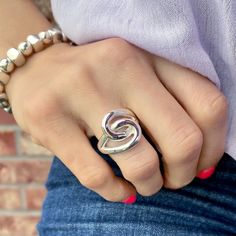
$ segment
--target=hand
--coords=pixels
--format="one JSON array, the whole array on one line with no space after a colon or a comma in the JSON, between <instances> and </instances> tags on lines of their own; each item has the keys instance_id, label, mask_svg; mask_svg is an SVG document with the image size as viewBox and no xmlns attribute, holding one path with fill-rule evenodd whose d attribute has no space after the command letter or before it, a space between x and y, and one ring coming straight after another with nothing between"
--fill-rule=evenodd
<instances>
[{"instance_id":1,"label":"hand","mask_svg":"<svg viewBox=\"0 0 236 236\"><path fill-rule=\"evenodd\" d=\"M32 56L25 65L13 73L11 79L6 88L15 118L20 127L31 135L37 143L44 146L60 158L64 164L68 167L84 186L96 192L109 201L122 201L137 192L144 196L148 196L157 192L163 186L174 189L182 187L190 183L199 171L217 165L224 151L227 127L227 102L225 97L209 80L198 74L140 49L119 38L112 38L85 45L73 47L63 43L55 45L43 51ZM164 175L160 173L158 153L143 135L135 148L123 153L110 155L118 164L125 178L116 177L111 168L94 150L89 143L88 136L94 135L99 139L102 134L101 123L103 116L111 110L124 107L131 109L137 116L142 127L162 154L162 160L164 168Z\"/></svg>"}]
</instances>

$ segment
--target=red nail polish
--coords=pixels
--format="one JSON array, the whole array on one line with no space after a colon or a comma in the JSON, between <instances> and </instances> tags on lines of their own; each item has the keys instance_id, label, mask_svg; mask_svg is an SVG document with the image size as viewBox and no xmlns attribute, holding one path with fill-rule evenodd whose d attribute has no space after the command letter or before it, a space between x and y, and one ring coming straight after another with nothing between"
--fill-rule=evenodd
<instances>
[{"instance_id":1,"label":"red nail polish","mask_svg":"<svg viewBox=\"0 0 236 236\"><path fill-rule=\"evenodd\" d=\"M133 195L131 196L125 200L122 201L122 203L127 204L132 204L136 201L136 197L137 196Z\"/></svg>"},{"instance_id":2,"label":"red nail polish","mask_svg":"<svg viewBox=\"0 0 236 236\"><path fill-rule=\"evenodd\" d=\"M198 173L197 177L201 179L206 179L210 177L214 172L215 171L215 167L210 167L210 168L203 170Z\"/></svg>"}]
</instances>

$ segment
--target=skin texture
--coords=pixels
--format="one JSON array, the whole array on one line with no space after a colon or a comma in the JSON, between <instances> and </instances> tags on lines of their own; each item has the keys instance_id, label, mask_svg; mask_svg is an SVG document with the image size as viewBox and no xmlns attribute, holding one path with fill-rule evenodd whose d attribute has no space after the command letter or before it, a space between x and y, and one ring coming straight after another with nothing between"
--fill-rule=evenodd
<instances>
[{"instance_id":1,"label":"skin texture","mask_svg":"<svg viewBox=\"0 0 236 236\"><path fill-rule=\"evenodd\" d=\"M70 46L64 43L58 44L32 56L25 65L13 73L11 79L6 88L15 118L20 127L31 135L35 142L44 146L60 158L84 186L96 192L109 201L121 202L138 193L144 196L149 196L158 192L162 186L173 189L181 188L191 182L198 172L217 165L224 151L227 130L228 106L226 98L208 79L198 74L138 48L119 38L111 38L81 46ZM126 152L109 156L114 159L121 169L125 179L116 177L108 164L93 150L88 140L88 136L95 135L98 139L103 134L100 125L103 117L107 112L117 108L129 108L136 114L142 127L151 139L156 147L163 155L161 160L153 147L143 135L135 148ZM160 172L160 160L163 164L164 172Z\"/></svg>"},{"instance_id":2,"label":"skin texture","mask_svg":"<svg viewBox=\"0 0 236 236\"><path fill-rule=\"evenodd\" d=\"M28 35L32 34L36 34L40 32L40 31L44 31L48 29L51 25L51 24L38 9L31 0L18 0L16 1L12 0L7 1L1 1L0 14L0 36L1 34L0 43L0 57L5 57L6 51L11 47L15 47L21 42L25 40ZM28 20L32 18L34 20Z\"/></svg>"}]
</instances>

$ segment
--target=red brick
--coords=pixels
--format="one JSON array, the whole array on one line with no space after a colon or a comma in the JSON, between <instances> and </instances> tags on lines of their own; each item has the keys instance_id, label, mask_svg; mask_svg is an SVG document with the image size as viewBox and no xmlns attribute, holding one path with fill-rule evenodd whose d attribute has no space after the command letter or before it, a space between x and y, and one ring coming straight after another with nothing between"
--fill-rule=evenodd
<instances>
[{"instance_id":1,"label":"red brick","mask_svg":"<svg viewBox=\"0 0 236 236\"><path fill-rule=\"evenodd\" d=\"M20 200L20 194L19 190L15 189L0 189L0 209L19 209L21 207Z\"/></svg>"},{"instance_id":2,"label":"red brick","mask_svg":"<svg viewBox=\"0 0 236 236\"><path fill-rule=\"evenodd\" d=\"M41 209L43 201L45 197L46 193L46 189L42 187L40 188L30 188L26 189L26 196L27 208L33 210L37 210Z\"/></svg>"},{"instance_id":3,"label":"red brick","mask_svg":"<svg viewBox=\"0 0 236 236\"><path fill-rule=\"evenodd\" d=\"M27 160L23 161L0 161L0 183L33 183L31 182L40 183L44 183L47 177L51 162L48 160Z\"/></svg>"},{"instance_id":4,"label":"red brick","mask_svg":"<svg viewBox=\"0 0 236 236\"><path fill-rule=\"evenodd\" d=\"M39 217L33 216L23 216L1 217L0 215L0 235L3 236L33 236L37 235L36 226L39 220Z\"/></svg>"},{"instance_id":5,"label":"red brick","mask_svg":"<svg viewBox=\"0 0 236 236\"><path fill-rule=\"evenodd\" d=\"M6 112L1 109L0 110L0 125L5 124L16 124L16 122L13 115L10 114Z\"/></svg>"},{"instance_id":6,"label":"red brick","mask_svg":"<svg viewBox=\"0 0 236 236\"><path fill-rule=\"evenodd\" d=\"M0 132L0 156L3 155L15 155L16 153L16 152L15 135L13 131L8 131L10 132Z\"/></svg>"}]
</instances>

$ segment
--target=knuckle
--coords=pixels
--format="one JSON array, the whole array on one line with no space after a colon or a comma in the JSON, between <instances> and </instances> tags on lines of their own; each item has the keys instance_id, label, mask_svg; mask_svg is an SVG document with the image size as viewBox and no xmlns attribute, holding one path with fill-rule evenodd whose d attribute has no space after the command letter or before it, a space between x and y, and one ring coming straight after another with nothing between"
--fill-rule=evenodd
<instances>
[{"instance_id":1,"label":"knuckle","mask_svg":"<svg viewBox=\"0 0 236 236\"><path fill-rule=\"evenodd\" d=\"M109 178L111 178L110 173L105 170L102 170L95 167L91 167L89 168L85 168L87 169L82 172L85 174L80 174L79 179L81 183L81 184L90 189L97 189L103 187L106 183Z\"/></svg>"},{"instance_id":2,"label":"knuckle","mask_svg":"<svg viewBox=\"0 0 236 236\"><path fill-rule=\"evenodd\" d=\"M67 88L76 88L74 89L82 88L88 84L89 81L90 83L90 69L88 65L82 60L78 60L80 61L76 61L76 67L73 63L73 67L69 66L67 70L65 71L63 76L61 76L61 83L56 82L55 84L58 84L60 87L60 89Z\"/></svg>"},{"instance_id":3,"label":"knuckle","mask_svg":"<svg viewBox=\"0 0 236 236\"><path fill-rule=\"evenodd\" d=\"M175 163L190 162L194 161L199 157L201 149L203 142L203 135L199 128L183 128L179 130L178 130L177 134L173 135L174 144L170 144L171 148L170 153L167 154L168 158L168 162Z\"/></svg>"},{"instance_id":4,"label":"knuckle","mask_svg":"<svg viewBox=\"0 0 236 236\"><path fill-rule=\"evenodd\" d=\"M64 91L66 88L68 94L75 94L79 96L84 99L87 98L91 99L91 97L97 96L98 91L98 87L93 79L91 68L85 63L82 60L81 63L79 61L79 66L76 66L76 69L74 69L70 70L73 72L68 72L68 75L64 77L64 81L60 86L59 91ZM68 81L68 76L69 74L70 79Z\"/></svg>"},{"instance_id":5,"label":"knuckle","mask_svg":"<svg viewBox=\"0 0 236 236\"><path fill-rule=\"evenodd\" d=\"M207 124L215 124L217 121L217 123L223 120L224 121L226 120L228 109L228 102L226 97L221 93L217 93L217 95L212 96L212 98L208 100L209 101L203 103L201 110L201 120Z\"/></svg>"},{"instance_id":6,"label":"knuckle","mask_svg":"<svg viewBox=\"0 0 236 236\"><path fill-rule=\"evenodd\" d=\"M119 38L109 38L111 39L104 40L99 51L100 53L101 58L107 60L111 62L115 62L117 64L122 64L126 63L131 59L135 59L135 55L134 51L135 51L133 46L123 39Z\"/></svg>"},{"instance_id":7,"label":"knuckle","mask_svg":"<svg viewBox=\"0 0 236 236\"><path fill-rule=\"evenodd\" d=\"M124 172L123 173L126 178L133 182L135 182L141 180L149 179L151 177L155 174L159 167L159 161L156 153L150 153L146 152L145 155L137 153L135 158L138 160L134 162L133 161L132 165L127 166Z\"/></svg>"},{"instance_id":8,"label":"knuckle","mask_svg":"<svg viewBox=\"0 0 236 236\"><path fill-rule=\"evenodd\" d=\"M57 122L63 118L63 113L59 110L61 107L58 103L58 99L50 93L41 92L41 95L36 95L24 105L25 107L23 113L26 122L28 127L29 132L37 138L37 143L48 148L48 150L52 141L51 137L53 133L57 137L61 136L65 134L62 130L66 129ZM44 134L47 133L47 135Z\"/></svg>"},{"instance_id":9,"label":"knuckle","mask_svg":"<svg viewBox=\"0 0 236 236\"><path fill-rule=\"evenodd\" d=\"M83 61L79 61L78 65L74 71L74 74L72 76L73 80L71 81L75 83L73 84L72 82L72 87L74 84L75 88L77 85L80 86L85 83L90 80L90 69L88 65L84 62Z\"/></svg>"},{"instance_id":10,"label":"knuckle","mask_svg":"<svg viewBox=\"0 0 236 236\"><path fill-rule=\"evenodd\" d=\"M29 118L31 122L36 123L37 121L37 123L41 121L46 120L50 117L55 114L58 109L58 101L55 95L52 94L54 93L43 91L45 92L41 92L40 90L40 94L35 94L31 99L26 102L25 101L24 110L25 118L26 116L28 120Z\"/></svg>"}]
</instances>

